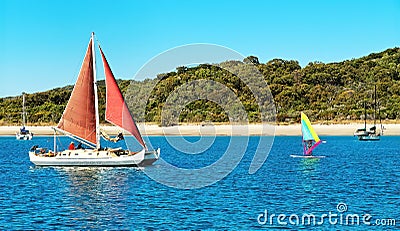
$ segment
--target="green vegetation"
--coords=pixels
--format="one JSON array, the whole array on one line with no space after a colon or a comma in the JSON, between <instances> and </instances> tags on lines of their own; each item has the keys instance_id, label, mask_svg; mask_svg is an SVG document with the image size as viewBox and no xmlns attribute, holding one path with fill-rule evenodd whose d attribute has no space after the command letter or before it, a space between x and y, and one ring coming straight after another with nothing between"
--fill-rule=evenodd
<instances>
[{"instance_id":1,"label":"green vegetation","mask_svg":"<svg viewBox=\"0 0 400 231\"><path fill-rule=\"evenodd\" d=\"M330 121L359 120L363 118L363 106L366 101L370 117L373 113L373 88L377 86L380 115L383 119L400 119L400 48L393 48L379 53L374 53L361 58L326 64L319 62L313 62L302 68L297 61L290 60L274 59L265 63L260 63L257 57L251 56L245 58L242 62L254 64L268 84L275 101L278 122L299 122L299 111L307 113L312 121ZM254 69L250 68L238 61L228 61L216 65L202 64L195 67L177 67L175 72L158 74L157 79L140 81L118 80L119 85L126 97L129 106L137 121L154 122L165 125L171 125L173 120L161 118L162 111L172 93L183 86L194 94L207 88L218 89L219 84L226 86L242 104L247 113L247 117L250 122L260 122L260 114L256 99L246 84L237 75L254 75ZM43 92L26 95L26 103L29 123L38 124L56 124L61 116L72 90L72 85ZM179 111L174 114L179 122L200 122L204 121L223 122L229 121L230 116L219 103L200 98L197 100L186 102ZM0 125L15 125L21 123L22 97L0 98ZM99 100L100 118L104 119L105 99L105 88L104 81L99 81ZM190 88L191 81L210 80L214 83L201 89ZM145 112L140 112L139 108L146 108ZM226 93L219 97L228 97Z\"/></svg>"}]
</instances>

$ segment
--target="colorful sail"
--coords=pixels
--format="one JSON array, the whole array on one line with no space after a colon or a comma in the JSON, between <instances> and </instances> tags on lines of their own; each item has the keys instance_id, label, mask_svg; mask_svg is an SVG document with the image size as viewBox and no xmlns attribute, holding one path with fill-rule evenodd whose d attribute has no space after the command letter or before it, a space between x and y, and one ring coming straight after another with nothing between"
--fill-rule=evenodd
<instances>
[{"instance_id":1,"label":"colorful sail","mask_svg":"<svg viewBox=\"0 0 400 231\"><path fill-rule=\"evenodd\" d=\"M303 139L303 143L306 142L311 142L311 144L308 148L306 143L305 145L304 143L304 152L306 155L310 155L313 150L316 147L321 143L321 141L317 134L311 125L311 123L306 115L302 112L301 113L301 126Z\"/></svg>"},{"instance_id":2,"label":"colorful sail","mask_svg":"<svg viewBox=\"0 0 400 231\"><path fill-rule=\"evenodd\" d=\"M97 143L96 134L96 113L95 104L94 73L93 60L92 45L93 41L91 37L85 57L83 61L79 75L67 105L57 127L62 130L70 133L93 144Z\"/></svg>"},{"instance_id":3,"label":"colorful sail","mask_svg":"<svg viewBox=\"0 0 400 231\"><path fill-rule=\"evenodd\" d=\"M127 131L134 136L143 147L146 147L138 128L126 103L119 88L112 72L110 68L103 52L100 47L100 50L103 62L106 80L106 120L111 123L122 128Z\"/></svg>"}]
</instances>

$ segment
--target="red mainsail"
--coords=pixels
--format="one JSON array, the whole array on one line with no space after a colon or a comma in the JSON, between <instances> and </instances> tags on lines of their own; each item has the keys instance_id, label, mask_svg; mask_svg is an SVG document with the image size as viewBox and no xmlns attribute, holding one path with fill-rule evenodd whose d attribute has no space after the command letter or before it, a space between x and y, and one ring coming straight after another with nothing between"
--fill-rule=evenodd
<instances>
[{"instance_id":1,"label":"red mainsail","mask_svg":"<svg viewBox=\"0 0 400 231\"><path fill-rule=\"evenodd\" d=\"M100 47L100 50L103 62L106 80L106 120L111 123L120 127L127 131L134 136L143 147L146 147L138 128L126 103L118 86L114 76L110 68L103 52Z\"/></svg>"},{"instance_id":2,"label":"red mainsail","mask_svg":"<svg viewBox=\"0 0 400 231\"><path fill-rule=\"evenodd\" d=\"M60 121L57 127L62 130L66 131L91 143L96 145L96 120L94 79L93 64L92 39L91 39L84 59L81 68L79 75L67 105Z\"/></svg>"}]
</instances>

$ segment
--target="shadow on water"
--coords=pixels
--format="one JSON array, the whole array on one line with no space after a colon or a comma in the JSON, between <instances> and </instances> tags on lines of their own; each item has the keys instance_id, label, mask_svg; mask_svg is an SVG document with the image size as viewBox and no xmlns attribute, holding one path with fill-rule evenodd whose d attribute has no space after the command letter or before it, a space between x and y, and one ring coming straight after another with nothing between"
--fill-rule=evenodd
<instances>
[{"instance_id":1,"label":"shadow on water","mask_svg":"<svg viewBox=\"0 0 400 231\"><path fill-rule=\"evenodd\" d=\"M300 172L301 170L304 174L305 175L311 175L315 173L315 171L319 165L320 158L302 158L300 164Z\"/></svg>"},{"instance_id":2,"label":"shadow on water","mask_svg":"<svg viewBox=\"0 0 400 231\"><path fill-rule=\"evenodd\" d=\"M129 189L129 184L133 184L130 181L128 184L128 174L134 171L139 171L139 169L127 168L59 168L58 171L64 173L67 177L67 182L69 186L66 190L69 190L68 195L74 214L71 219L99 222L110 219L110 213L115 218L123 217L124 207L124 203L127 199L127 195L126 193Z\"/></svg>"},{"instance_id":3,"label":"shadow on water","mask_svg":"<svg viewBox=\"0 0 400 231\"><path fill-rule=\"evenodd\" d=\"M31 172L39 176L48 176L50 181L54 181L58 189L54 189L51 194L52 199L48 202L57 201L52 206L56 206L60 216L65 217L64 228L71 227L80 227L86 229L97 229L108 226L110 222L116 225L121 225L127 214L127 203L135 192L135 187L138 183L138 175L142 175L141 168L115 167L111 168L89 167L32 167ZM42 222L48 223L47 220Z\"/></svg>"}]
</instances>

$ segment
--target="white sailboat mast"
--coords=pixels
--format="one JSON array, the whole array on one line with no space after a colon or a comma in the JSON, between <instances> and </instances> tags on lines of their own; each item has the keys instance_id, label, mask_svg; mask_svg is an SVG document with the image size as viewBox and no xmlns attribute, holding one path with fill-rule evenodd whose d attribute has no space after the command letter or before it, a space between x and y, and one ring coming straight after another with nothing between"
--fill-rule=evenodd
<instances>
[{"instance_id":1,"label":"white sailboat mast","mask_svg":"<svg viewBox=\"0 0 400 231\"><path fill-rule=\"evenodd\" d=\"M25 127L26 119L25 103L25 92L22 93L23 100L22 107L23 105L22 119L22 123L23 127Z\"/></svg>"},{"instance_id":2,"label":"white sailboat mast","mask_svg":"<svg viewBox=\"0 0 400 231\"><path fill-rule=\"evenodd\" d=\"M93 81L94 87L95 105L96 132L96 148L99 149L100 149L100 131L98 107L98 92L97 85L96 66L96 57L94 41L94 32L92 32L92 44L93 70L94 79Z\"/></svg>"}]
</instances>

